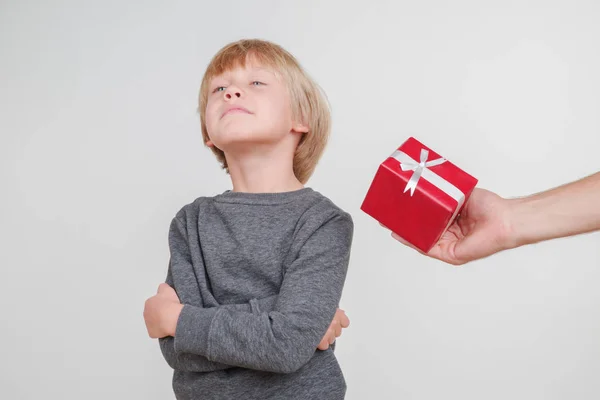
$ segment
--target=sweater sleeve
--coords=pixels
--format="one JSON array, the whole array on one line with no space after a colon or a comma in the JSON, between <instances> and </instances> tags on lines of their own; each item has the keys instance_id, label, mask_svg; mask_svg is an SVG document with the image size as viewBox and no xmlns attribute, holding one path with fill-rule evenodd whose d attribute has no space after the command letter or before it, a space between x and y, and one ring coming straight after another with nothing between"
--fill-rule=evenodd
<instances>
[{"instance_id":1,"label":"sweater sleeve","mask_svg":"<svg viewBox=\"0 0 600 400\"><path fill-rule=\"evenodd\" d=\"M175 351L173 337L168 336L158 339L160 348L164 358L170 367L176 370L188 372L207 372L220 370L231 368L231 365L210 361L204 356L196 354ZM187 245L187 239L185 231L175 218L172 223L170 231L170 240L171 257L165 282L172 287L174 287L174 282L172 274L171 265L173 262L182 263L187 263L186 267L191 269L191 259ZM247 303L223 305L215 308L245 313L253 313L257 314L272 310L277 299L277 295L273 295L262 299L254 299Z\"/></svg>"},{"instance_id":2,"label":"sweater sleeve","mask_svg":"<svg viewBox=\"0 0 600 400\"><path fill-rule=\"evenodd\" d=\"M187 372L209 372L230 368L233 366L210 361L205 357L197 354L177 352L175 350L173 337L168 336L158 339L162 354L169 366L175 370ZM277 299L277 295L259 299L252 300L248 303L223 305L216 308L239 312L259 314L263 312L268 312L272 310Z\"/></svg>"},{"instance_id":3,"label":"sweater sleeve","mask_svg":"<svg viewBox=\"0 0 600 400\"><path fill-rule=\"evenodd\" d=\"M187 372L209 372L227 369L233 366L210 361L204 356L198 354L177 352L175 350L173 337L168 336L158 339L161 351L164 358L170 367L176 370ZM270 312L273 308L278 296L274 295L261 299L254 299L247 303L222 305L216 308L239 312L259 314L263 312ZM167 278L166 283L172 286L172 282Z\"/></svg>"},{"instance_id":4,"label":"sweater sleeve","mask_svg":"<svg viewBox=\"0 0 600 400\"><path fill-rule=\"evenodd\" d=\"M353 223L349 213L333 212L318 221L304 224L299 230L295 239L303 243L294 261L287 266L280 291L272 311L255 314L217 307L208 309L185 304L177 323L174 345L176 353L189 353L205 356L209 361L253 369L282 373L295 372L312 358L319 342L330 324L339 303L348 268L353 231Z\"/></svg>"}]
</instances>

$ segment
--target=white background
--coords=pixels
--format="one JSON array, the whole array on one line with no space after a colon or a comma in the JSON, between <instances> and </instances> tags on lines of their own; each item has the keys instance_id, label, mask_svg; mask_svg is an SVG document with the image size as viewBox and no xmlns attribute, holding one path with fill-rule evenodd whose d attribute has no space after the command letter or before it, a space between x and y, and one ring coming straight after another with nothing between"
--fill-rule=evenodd
<instances>
[{"instance_id":1,"label":"white background","mask_svg":"<svg viewBox=\"0 0 600 400\"><path fill-rule=\"evenodd\" d=\"M0 399L172 399L171 371L163 360L156 341L148 339L142 317L143 303L164 279L168 260L167 231L171 218L185 204L200 196L217 194L230 187L230 181L202 143L196 101L201 77L209 60L225 43L242 38L262 38L277 42L293 53L326 91L333 108L333 138L310 184L353 215L356 229L351 263L342 303L352 322L338 343L337 353L348 384L347 399L600 399L600 233L596 233L525 247L457 268L424 257L397 242L359 208L378 165L411 134L481 180L479 185L507 197L532 194L600 170L600 3L594 1L486 2L306 1L188 1L5 1L0 2L0 339Z\"/></svg>"}]
</instances>

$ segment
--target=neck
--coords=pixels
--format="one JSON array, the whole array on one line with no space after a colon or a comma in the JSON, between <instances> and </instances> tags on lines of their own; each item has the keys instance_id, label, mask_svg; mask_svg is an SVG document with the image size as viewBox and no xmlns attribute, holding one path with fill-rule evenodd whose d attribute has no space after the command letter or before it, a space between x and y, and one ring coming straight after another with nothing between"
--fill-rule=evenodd
<instances>
[{"instance_id":1,"label":"neck","mask_svg":"<svg viewBox=\"0 0 600 400\"><path fill-rule=\"evenodd\" d=\"M304 186L296 177L293 172L293 158L294 154L287 149L277 148L264 149L257 145L253 151L249 151L240 153L233 151L226 153L227 162L233 186L233 192L264 193L270 193L287 192L302 189Z\"/></svg>"}]
</instances>

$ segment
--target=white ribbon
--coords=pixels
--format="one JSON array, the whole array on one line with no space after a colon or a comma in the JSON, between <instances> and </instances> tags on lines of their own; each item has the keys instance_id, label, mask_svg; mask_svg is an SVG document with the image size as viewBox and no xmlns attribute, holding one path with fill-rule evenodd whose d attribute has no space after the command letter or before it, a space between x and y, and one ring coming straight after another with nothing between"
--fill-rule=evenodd
<instances>
[{"instance_id":1,"label":"white ribbon","mask_svg":"<svg viewBox=\"0 0 600 400\"><path fill-rule=\"evenodd\" d=\"M419 180L427 167L431 167L439 165L446 161L443 157L432 161L427 161L429 155L429 151L425 149L421 149L420 156L420 162L418 162L402 152L398 152L404 160L399 159L402 171L412 170L414 172L406 186L404 192L411 190L411 196L413 195ZM391 156L395 158L394 155Z\"/></svg>"},{"instance_id":2,"label":"white ribbon","mask_svg":"<svg viewBox=\"0 0 600 400\"><path fill-rule=\"evenodd\" d=\"M418 183L421 178L429 182L457 201L457 206L451 219L446 227L445 231L452 222L465 201L465 195L455 186L429 169L428 167L434 167L448 161L442 157L431 161L426 161L429 155L429 151L425 149L421 149L420 156L420 161L418 162L404 152L397 150L390 156L399 161L402 171L406 171L410 170L414 171L403 192L411 191L411 196L413 195Z\"/></svg>"}]
</instances>

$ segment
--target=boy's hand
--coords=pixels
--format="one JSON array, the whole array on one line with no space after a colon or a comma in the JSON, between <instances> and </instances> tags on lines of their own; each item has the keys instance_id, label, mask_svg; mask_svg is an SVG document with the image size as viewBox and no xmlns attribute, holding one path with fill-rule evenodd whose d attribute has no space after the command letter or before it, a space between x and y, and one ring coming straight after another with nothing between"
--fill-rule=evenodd
<instances>
[{"instance_id":1,"label":"boy's hand","mask_svg":"<svg viewBox=\"0 0 600 400\"><path fill-rule=\"evenodd\" d=\"M160 338L168 336L174 336L179 315L183 307L174 289L165 283L161 283L158 288L157 294L146 300L143 314L148 333L151 338Z\"/></svg>"},{"instance_id":2,"label":"boy's hand","mask_svg":"<svg viewBox=\"0 0 600 400\"><path fill-rule=\"evenodd\" d=\"M349 326L350 322L344 311L340 309L337 309L336 313L327 331L323 337L317 348L320 350L327 350L330 345L334 343L337 337L341 336L342 328L346 328Z\"/></svg>"}]
</instances>

